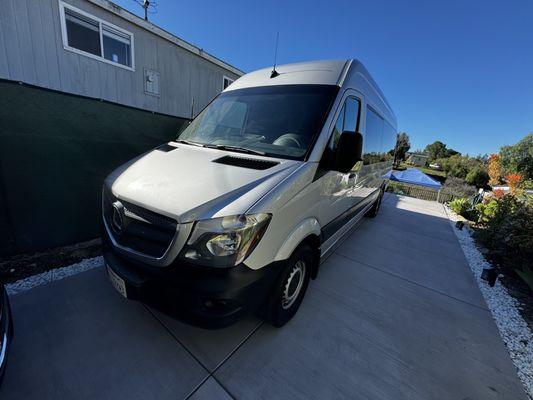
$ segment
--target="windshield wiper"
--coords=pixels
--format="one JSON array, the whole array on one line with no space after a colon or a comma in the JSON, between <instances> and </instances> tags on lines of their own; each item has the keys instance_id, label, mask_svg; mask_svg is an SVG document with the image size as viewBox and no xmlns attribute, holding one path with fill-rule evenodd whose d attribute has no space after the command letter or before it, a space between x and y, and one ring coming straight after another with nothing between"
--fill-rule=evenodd
<instances>
[{"instance_id":1,"label":"windshield wiper","mask_svg":"<svg viewBox=\"0 0 533 400\"><path fill-rule=\"evenodd\" d=\"M204 144L203 147L213 148L230 151L239 152L248 154L252 154L265 156L266 154L265 152L257 150L250 149L242 147L229 145L220 145L208 144Z\"/></svg>"},{"instance_id":2,"label":"windshield wiper","mask_svg":"<svg viewBox=\"0 0 533 400\"><path fill-rule=\"evenodd\" d=\"M205 145L200 143L190 141L181 139L176 139L175 142L184 144L196 146L201 147L205 147Z\"/></svg>"},{"instance_id":3,"label":"windshield wiper","mask_svg":"<svg viewBox=\"0 0 533 400\"><path fill-rule=\"evenodd\" d=\"M203 143L194 142L186 140L180 139L176 139L175 142L190 145L201 147L211 148L230 151L239 152L249 154L253 154L265 156L267 153L257 150L255 150L237 146L227 145L219 145Z\"/></svg>"}]
</instances>

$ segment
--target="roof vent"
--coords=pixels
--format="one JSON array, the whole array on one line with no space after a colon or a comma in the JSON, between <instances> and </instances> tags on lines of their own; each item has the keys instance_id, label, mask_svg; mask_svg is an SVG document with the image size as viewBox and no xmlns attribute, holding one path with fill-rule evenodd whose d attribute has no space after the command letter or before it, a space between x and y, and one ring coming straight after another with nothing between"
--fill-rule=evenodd
<instances>
[{"instance_id":1,"label":"roof vent","mask_svg":"<svg viewBox=\"0 0 533 400\"><path fill-rule=\"evenodd\" d=\"M161 145L156 148L156 150L157 150L168 153L169 152L178 148L174 146L169 145L171 144L166 143L166 144Z\"/></svg>"},{"instance_id":2,"label":"roof vent","mask_svg":"<svg viewBox=\"0 0 533 400\"><path fill-rule=\"evenodd\" d=\"M279 164L278 162L263 160L248 158L237 157L229 156L224 156L220 158L212 161L217 163L239 167L244 168L259 170L265 170Z\"/></svg>"}]
</instances>

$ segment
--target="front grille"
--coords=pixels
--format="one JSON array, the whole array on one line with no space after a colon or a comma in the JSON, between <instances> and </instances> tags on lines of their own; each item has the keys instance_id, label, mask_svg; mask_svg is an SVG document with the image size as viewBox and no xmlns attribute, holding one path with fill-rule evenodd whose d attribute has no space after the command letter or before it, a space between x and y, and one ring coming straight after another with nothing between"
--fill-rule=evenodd
<instances>
[{"instance_id":1,"label":"front grille","mask_svg":"<svg viewBox=\"0 0 533 400\"><path fill-rule=\"evenodd\" d=\"M113 196L109 189L105 188L103 192L103 214L107 225L114 240L121 246L152 257L159 258L163 256L169 247L176 233L177 222L171 218L156 213L125 201L120 200ZM121 216L113 215L117 213ZM116 207L119 211L115 210Z\"/></svg>"}]
</instances>

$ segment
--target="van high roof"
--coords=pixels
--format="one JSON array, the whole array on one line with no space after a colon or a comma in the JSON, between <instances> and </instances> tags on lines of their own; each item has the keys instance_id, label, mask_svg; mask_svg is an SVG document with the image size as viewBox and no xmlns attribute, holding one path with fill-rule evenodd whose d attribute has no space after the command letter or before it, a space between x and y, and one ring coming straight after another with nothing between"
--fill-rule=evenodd
<instances>
[{"instance_id":1,"label":"van high roof","mask_svg":"<svg viewBox=\"0 0 533 400\"><path fill-rule=\"evenodd\" d=\"M356 89L366 94L369 104L381 110L389 120L394 121L393 125L396 125L396 118L391 108L380 89L362 63L354 58L346 60L335 60L315 61L280 65L276 66L277 76L271 77L273 67L261 69L247 74L239 78L225 90L228 91L252 87L300 84L311 84L334 85Z\"/></svg>"},{"instance_id":2,"label":"van high roof","mask_svg":"<svg viewBox=\"0 0 533 400\"><path fill-rule=\"evenodd\" d=\"M270 78L273 67L265 68L246 74L231 85L231 90L249 87L292 84L314 84L339 85L342 77L349 66L351 60L330 60L326 61L318 61L279 65L275 67L279 75L273 78Z\"/></svg>"}]
</instances>

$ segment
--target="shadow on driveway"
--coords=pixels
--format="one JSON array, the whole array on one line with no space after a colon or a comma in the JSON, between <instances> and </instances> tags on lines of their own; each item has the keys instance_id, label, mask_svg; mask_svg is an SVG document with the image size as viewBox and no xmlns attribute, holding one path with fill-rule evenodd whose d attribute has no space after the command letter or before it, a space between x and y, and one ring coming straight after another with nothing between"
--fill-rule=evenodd
<instances>
[{"instance_id":1,"label":"shadow on driveway","mask_svg":"<svg viewBox=\"0 0 533 400\"><path fill-rule=\"evenodd\" d=\"M223 330L209 331L188 326L140 304L122 299L107 283L103 267L12 297L16 333L5 381L0 393L1 399L215 399L300 399L346 398L352 399L525 399L524 392L496 327L485 305L441 204L388 195L377 218L363 222L322 266L317 280L311 283L299 313L283 329L275 329L251 317Z\"/></svg>"}]
</instances>

